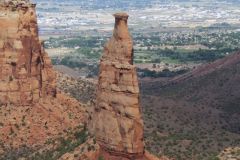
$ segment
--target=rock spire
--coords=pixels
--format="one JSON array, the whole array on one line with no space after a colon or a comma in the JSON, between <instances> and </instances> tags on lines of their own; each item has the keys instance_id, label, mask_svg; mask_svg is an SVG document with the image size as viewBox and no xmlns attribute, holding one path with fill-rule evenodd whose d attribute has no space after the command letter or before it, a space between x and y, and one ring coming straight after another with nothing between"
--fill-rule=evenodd
<instances>
[{"instance_id":1,"label":"rock spire","mask_svg":"<svg viewBox=\"0 0 240 160\"><path fill-rule=\"evenodd\" d=\"M144 152L143 131L143 123L140 110L138 80L135 66L133 64L133 42L128 30L127 21L129 16L125 13L114 14L115 20L115 25L112 38L105 44L104 51L100 64L100 70L96 104L95 109L90 126L90 130L95 134L97 141L104 150L111 154L129 158L135 158L143 156Z\"/></svg>"}]
</instances>

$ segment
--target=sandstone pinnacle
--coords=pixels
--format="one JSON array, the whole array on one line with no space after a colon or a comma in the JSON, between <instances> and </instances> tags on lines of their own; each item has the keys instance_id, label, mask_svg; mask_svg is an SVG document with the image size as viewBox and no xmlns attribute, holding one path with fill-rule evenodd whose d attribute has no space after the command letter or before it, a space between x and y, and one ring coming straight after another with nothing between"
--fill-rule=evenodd
<instances>
[{"instance_id":1,"label":"sandstone pinnacle","mask_svg":"<svg viewBox=\"0 0 240 160\"><path fill-rule=\"evenodd\" d=\"M103 149L112 154L130 158L135 158L143 156L144 151L143 132L143 123L140 110L139 93L139 89L137 75L135 66L132 65L133 57L133 42L128 30L127 23L128 15L125 13L114 14L115 18L115 25L112 38L106 43L101 61L97 95L97 100L94 113L91 117L92 120L89 128L96 137L97 141Z\"/></svg>"}]
</instances>

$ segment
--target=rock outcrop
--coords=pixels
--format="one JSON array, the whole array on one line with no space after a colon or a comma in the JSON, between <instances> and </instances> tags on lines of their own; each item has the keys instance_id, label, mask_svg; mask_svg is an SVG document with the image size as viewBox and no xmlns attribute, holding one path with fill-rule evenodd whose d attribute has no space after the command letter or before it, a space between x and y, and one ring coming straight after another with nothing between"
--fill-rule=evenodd
<instances>
[{"instance_id":1,"label":"rock outcrop","mask_svg":"<svg viewBox=\"0 0 240 160\"><path fill-rule=\"evenodd\" d=\"M55 149L55 141L57 146L66 145L61 143L65 139L75 137L73 134L80 132L87 121L87 113L83 105L76 100L62 93L56 91L56 79L55 72L52 67L51 61L44 49L41 41L39 40L38 33L37 19L35 9L35 5L26 0L18 0L4 1L0 0L0 159L43 159L41 158L32 158L32 156L41 156L46 153L40 150L49 150L49 152ZM87 137L84 137L81 142L86 141ZM37 152L36 155L32 153Z\"/></svg>"},{"instance_id":2,"label":"rock outcrop","mask_svg":"<svg viewBox=\"0 0 240 160\"><path fill-rule=\"evenodd\" d=\"M104 49L104 53L101 59L100 66L99 82L98 82L96 106L93 114L90 118L91 122L89 126L90 130L96 137L98 143L101 147L104 153L105 159L119 159L116 157L121 157L124 159L143 159L144 155L143 126L143 121L141 115L141 110L139 98L139 91L138 80L135 66L133 64L133 42L128 30L127 22L128 18L128 15L124 13L115 13L115 25L112 38L107 42Z\"/></svg>"},{"instance_id":3,"label":"rock outcrop","mask_svg":"<svg viewBox=\"0 0 240 160\"><path fill-rule=\"evenodd\" d=\"M106 160L158 160L150 154L144 150L143 131L143 121L141 115L139 99L139 89L136 69L133 63L133 43L128 31L127 23L128 15L123 13L115 14L116 22L113 36L107 44L106 43L104 54L101 60L101 64L97 96L97 105L91 118L91 122L89 126L91 133L96 134L96 140L88 135L85 125L87 122L87 112L82 104L71 98L59 92L56 92L56 76L52 66L51 61L44 50L43 45L39 39L35 5L26 0L0 0L0 111L0 159L12 159L12 157L19 159L34 159L33 157L47 157L64 159L99 160L102 156Z\"/></svg>"},{"instance_id":4,"label":"rock outcrop","mask_svg":"<svg viewBox=\"0 0 240 160\"><path fill-rule=\"evenodd\" d=\"M240 147L237 147L233 148L227 148L222 151L218 156L219 160L239 160L240 158Z\"/></svg>"},{"instance_id":5,"label":"rock outcrop","mask_svg":"<svg viewBox=\"0 0 240 160\"><path fill-rule=\"evenodd\" d=\"M38 101L42 97L46 96L50 96L54 97L56 94L55 74L52 68L51 61L48 56L43 47L42 43L39 39L38 34L37 17L36 19L35 4L30 3L26 0L14 0L10 1L4 0L6 1L0 1L0 100L1 104L9 103L13 104L24 105L28 105Z\"/></svg>"}]
</instances>

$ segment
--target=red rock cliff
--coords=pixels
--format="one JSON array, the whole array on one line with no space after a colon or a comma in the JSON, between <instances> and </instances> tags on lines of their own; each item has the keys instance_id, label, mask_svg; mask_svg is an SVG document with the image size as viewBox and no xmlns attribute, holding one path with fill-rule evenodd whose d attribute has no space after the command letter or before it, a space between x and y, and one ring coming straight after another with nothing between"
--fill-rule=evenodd
<instances>
[{"instance_id":1,"label":"red rock cliff","mask_svg":"<svg viewBox=\"0 0 240 160\"><path fill-rule=\"evenodd\" d=\"M47 54L44 50L42 45L38 37L38 31L36 14L35 9L35 5L30 3L27 1L11 1L7 2L1 2L0 5L0 100L1 104L8 103L27 105L38 101L40 97L49 96L55 96L56 92L55 81L55 74L52 68L51 61Z\"/></svg>"},{"instance_id":2,"label":"red rock cliff","mask_svg":"<svg viewBox=\"0 0 240 160\"><path fill-rule=\"evenodd\" d=\"M35 10L35 6L26 0L16 0L6 1L0 0L0 111L0 135L0 159L6 159L9 151L17 159L22 159L21 155L15 154L15 150L24 150L25 146L30 149L31 147L31 152L24 152L29 155L23 159L35 159L31 157L35 150L40 150L39 148L47 146L46 142L50 139L55 139L60 136L64 137L67 130L72 132L85 124L86 118L86 111L82 104L60 92L56 93L55 80L56 82L55 73L52 68L51 62L44 49L38 37L38 30Z\"/></svg>"}]
</instances>

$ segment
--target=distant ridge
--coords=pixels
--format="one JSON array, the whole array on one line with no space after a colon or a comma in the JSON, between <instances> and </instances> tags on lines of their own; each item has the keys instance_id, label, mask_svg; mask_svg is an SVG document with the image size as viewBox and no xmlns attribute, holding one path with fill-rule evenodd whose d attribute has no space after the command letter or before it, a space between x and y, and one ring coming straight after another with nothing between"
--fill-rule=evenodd
<instances>
[{"instance_id":1,"label":"distant ridge","mask_svg":"<svg viewBox=\"0 0 240 160\"><path fill-rule=\"evenodd\" d=\"M164 150L163 154L172 156L180 160L192 159L192 155L180 150L177 151L172 148L177 145L182 145L182 143L190 142L184 149L193 151L195 157L199 157L199 159L206 159L213 158L215 154L230 147L236 147L240 146L240 73L240 53L238 52L211 63L202 65L190 72L164 83L159 80L152 81L150 80L142 84L142 90L143 94L142 99L144 108L142 109L151 117L145 116L146 126L150 126L145 131L149 141L147 141L147 147L157 146L150 151L157 152ZM152 134L151 130L157 130L156 134ZM177 140L170 145L173 138ZM161 138L163 133L164 139ZM201 156L203 152L205 156Z\"/></svg>"},{"instance_id":2,"label":"distant ridge","mask_svg":"<svg viewBox=\"0 0 240 160\"><path fill-rule=\"evenodd\" d=\"M191 78L195 78L209 74L219 69L226 68L226 67L230 67L235 64L240 63L240 51L238 52L237 52L224 58L214 61L214 62L202 65L193 70L192 71L185 74L177 77L168 82L173 83L175 83L186 80L187 79Z\"/></svg>"}]
</instances>

